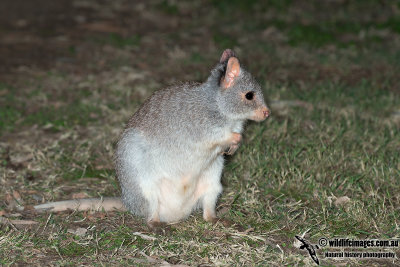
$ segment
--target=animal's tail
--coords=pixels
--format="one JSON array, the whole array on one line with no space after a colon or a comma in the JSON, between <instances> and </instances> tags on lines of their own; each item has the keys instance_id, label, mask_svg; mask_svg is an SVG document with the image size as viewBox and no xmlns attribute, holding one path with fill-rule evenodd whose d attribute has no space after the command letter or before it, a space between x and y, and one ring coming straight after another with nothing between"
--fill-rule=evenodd
<instances>
[{"instance_id":1,"label":"animal's tail","mask_svg":"<svg viewBox=\"0 0 400 267\"><path fill-rule=\"evenodd\" d=\"M98 211L114 211L112 210L126 211L127 210L119 197L107 197L105 198L98 198L78 199L62 201L52 202L33 206L34 210L38 212L55 211L63 211L70 210L85 211L89 210Z\"/></svg>"}]
</instances>

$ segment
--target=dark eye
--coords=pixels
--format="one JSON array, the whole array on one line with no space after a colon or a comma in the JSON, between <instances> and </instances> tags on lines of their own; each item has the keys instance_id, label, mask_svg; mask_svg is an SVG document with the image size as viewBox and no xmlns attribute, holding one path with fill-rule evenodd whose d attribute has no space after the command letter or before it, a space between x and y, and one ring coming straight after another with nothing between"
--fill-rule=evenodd
<instances>
[{"instance_id":1,"label":"dark eye","mask_svg":"<svg viewBox=\"0 0 400 267\"><path fill-rule=\"evenodd\" d=\"M250 91L251 92L247 92L245 96L247 100L253 100L254 96L254 92Z\"/></svg>"}]
</instances>

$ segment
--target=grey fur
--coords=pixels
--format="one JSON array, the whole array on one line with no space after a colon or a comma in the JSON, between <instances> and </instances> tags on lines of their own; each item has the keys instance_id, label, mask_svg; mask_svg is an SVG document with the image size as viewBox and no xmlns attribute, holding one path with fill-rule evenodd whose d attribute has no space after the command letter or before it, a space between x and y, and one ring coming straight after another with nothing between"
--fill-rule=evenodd
<instances>
[{"instance_id":1,"label":"grey fur","mask_svg":"<svg viewBox=\"0 0 400 267\"><path fill-rule=\"evenodd\" d=\"M135 166L132 166L130 162L126 158L127 149L129 149L129 144L127 144L128 138L121 138L118 143L116 152L115 157L116 173L120 183L121 191L121 199L126 208L132 213L136 215L141 216L147 217L148 204L147 200L143 197L136 181L136 179L132 179L132 177L136 176ZM132 135L132 131L125 129L124 136ZM136 149L140 150L145 149L136 145Z\"/></svg>"},{"instance_id":2,"label":"grey fur","mask_svg":"<svg viewBox=\"0 0 400 267\"><path fill-rule=\"evenodd\" d=\"M201 153L212 143L223 130L231 125L237 125L239 133L246 119L250 119L255 110L266 106L264 100L261 88L249 73L242 68L239 76L232 87L225 89L220 87L221 78L225 75L228 58L219 63L213 68L209 77L204 83L186 83L159 90L152 94L136 112L129 121L118 143L115 158L117 176L121 187L123 204L134 214L149 217L150 202L143 196L139 183L143 177L138 177L140 166L135 165L139 160L136 156L151 166L152 162L157 162L153 159L161 157L154 148L159 147L163 154L161 156L169 159L188 152ZM244 98L245 93L253 91L255 95L254 101L249 101ZM223 59L227 55L235 55L231 50L224 54ZM213 161L218 155L214 155L209 162ZM188 158L188 164L194 159Z\"/></svg>"}]
</instances>

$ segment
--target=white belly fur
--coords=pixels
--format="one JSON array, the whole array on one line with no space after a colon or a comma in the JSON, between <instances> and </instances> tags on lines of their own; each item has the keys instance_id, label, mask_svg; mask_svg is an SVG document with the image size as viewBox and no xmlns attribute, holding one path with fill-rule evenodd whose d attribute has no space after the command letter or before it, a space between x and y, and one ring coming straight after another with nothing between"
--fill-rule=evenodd
<instances>
[{"instance_id":1,"label":"white belly fur","mask_svg":"<svg viewBox=\"0 0 400 267\"><path fill-rule=\"evenodd\" d=\"M209 186L208 182L200 175L192 175L185 175L179 179L174 179L162 178L158 189L159 193L158 197L159 203L159 215L161 221L173 222L181 220L189 216L193 210L199 207L199 202L201 201L201 197L206 193Z\"/></svg>"},{"instance_id":2,"label":"white belly fur","mask_svg":"<svg viewBox=\"0 0 400 267\"><path fill-rule=\"evenodd\" d=\"M205 174L210 167L216 162L218 149L205 153L199 149L188 151L167 151L158 146L153 146L132 129L127 137L126 148L124 158L130 162L126 166L135 166L138 175L131 178L137 181L142 194L149 204L149 210L148 219L158 219L164 222L176 222L189 216L192 211L201 205L202 197L211 190L216 190L220 192L220 173L222 170L222 160L216 171L219 175L215 175ZM146 148L152 147L150 149L137 149L141 147Z\"/></svg>"}]
</instances>

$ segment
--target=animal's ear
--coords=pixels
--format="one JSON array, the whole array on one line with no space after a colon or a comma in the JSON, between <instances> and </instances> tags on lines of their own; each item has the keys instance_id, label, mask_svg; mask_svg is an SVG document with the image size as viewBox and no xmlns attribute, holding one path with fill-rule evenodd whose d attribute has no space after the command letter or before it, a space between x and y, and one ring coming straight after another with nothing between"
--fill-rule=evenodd
<instances>
[{"instance_id":1,"label":"animal's ear","mask_svg":"<svg viewBox=\"0 0 400 267\"><path fill-rule=\"evenodd\" d=\"M228 61L225 74L221 79L221 87L225 89L229 88L232 86L239 75L240 73L240 65L238 59L235 57L230 57Z\"/></svg>"},{"instance_id":2,"label":"animal's ear","mask_svg":"<svg viewBox=\"0 0 400 267\"><path fill-rule=\"evenodd\" d=\"M229 58L234 57L235 57L235 55L234 51L230 49L226 49L226 51L225 49L220 59L220 63L226 63L224 62L228 61Z\"/></svg>"}]
</instances>

